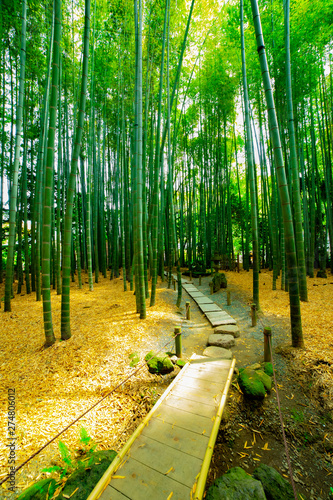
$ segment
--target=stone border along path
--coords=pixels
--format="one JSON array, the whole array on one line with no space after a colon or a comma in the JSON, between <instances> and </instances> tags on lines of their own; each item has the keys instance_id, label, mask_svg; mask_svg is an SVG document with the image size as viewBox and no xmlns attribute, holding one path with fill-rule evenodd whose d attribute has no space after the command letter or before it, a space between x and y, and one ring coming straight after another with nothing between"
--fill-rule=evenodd
<instances>
[{"instance_id":1,"label":"stone border along path","mask_svg":"<svg viewBox=\"0 0 333 500\"><path fill-rule=\"evenodd\" d=\"M182 285L184 289L193 300L215 329L213 334L209 335L208 342L208 347L204 350L203 355L211 357L217 357L227 359L232 359L232 353L229 349L235 345L235 338L239 337L239 329L236 323L236 320L220 307L196 288L191 281L182 278Z\"/></svg>"}]
</instances>

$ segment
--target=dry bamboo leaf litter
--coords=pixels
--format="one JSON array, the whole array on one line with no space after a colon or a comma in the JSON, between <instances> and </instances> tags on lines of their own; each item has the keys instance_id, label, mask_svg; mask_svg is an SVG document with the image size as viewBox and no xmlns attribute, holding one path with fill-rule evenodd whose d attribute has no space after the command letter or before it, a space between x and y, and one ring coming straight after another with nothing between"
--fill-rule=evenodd
<instances>
[{"instance_id":1,"label":"dry bamboo leaf litter","mask_svg":"<svg viewBox=\"0 0 333 500\"><path fill-rule=\"evenodd\" d=\"M100 278L100 282L94 285L94 291L79 290L77 284L71 284L71 322L72 338L65 342L59 342L61 297L52 292L53 327L57 341L51 348L43 349L44 341L42 303L35 300L35 294L16 296L12 303L12 313L0 312L0 337L2 348L0 354L0 467L1 478L7 471L6 433L7 429L7 396L9 388L15 388L16 404L17 466L21 463L134 371L129 365L129 355L134 351L138 352L142 361L148 351L163 346L172 335L174 324L180 321L175 312L173 291L158 287L156 306L147 309L147 320L141 321L136 313L135 297L132 292L124 292L122 279L111 280ZM74 425L60 437L72 451L79 447L79 430L83 426L91 437L99 444L99 449L120 448L145 414L150 408L152 399L156 400L168 385L143 368L119 389ZM56 443L52 443L32 463L28 464L17 474L16 481L24 489L36 476L36 467L43 468L59 455ZM0 297L5 292L0 285ZM158 300L160 293L164 300Z\"/></svg>"},{"instance_id":2,"label":"dry bamboo leaf litter","mask_svg":"<svg viewBox=\"0 0 333 500\"><path fill-rule=\"evenodd\" d=\"M307 278L308 292L308 302L301 302L301 309L303 332L306 350L300 351L297 355L301 357L305 365L313 367L319 360L333 365L333 277L328 269L327 271L328 279L322 278ZM276 285L277 290L273 291L272 286L273 281L272 272L263 269L259 275L259 297L261 310L266 314L289 319L290 315L289 304L289 293L281 290L281 279L279 278ZM252 294L252 272L241 271L240 273L226 272L228 281L247 293L250 301ZM272 326L273 333L274 335L274 326Z\"/></svg>"}]
</instances>

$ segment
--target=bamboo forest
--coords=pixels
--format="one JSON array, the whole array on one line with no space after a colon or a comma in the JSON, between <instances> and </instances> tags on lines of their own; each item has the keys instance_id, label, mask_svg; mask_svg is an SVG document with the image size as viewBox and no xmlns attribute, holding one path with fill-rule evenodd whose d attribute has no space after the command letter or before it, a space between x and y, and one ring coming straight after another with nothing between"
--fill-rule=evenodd
<instances>
[{"instance_id":1,"label":"bamboo forest","mask_svg":"<svg viewBox=\"0 0 333 500\"><path fill-rule=\"evenodd\" d=\"M163 465L163 494L153 490L141 497L137 485L107 486L102 498L167 499L204 498L229 498L226 486L217 486L218 477L245 466L243 473L261 484L262 496L246 493L236 498L297 498L322 500L333 497L328 476L333 473L333 356L333 173L333 0L117 0L0 0L0 306L0 333L3 352L0 356L1 420L0 447L5 456L0 469L0 499L70 498L74 500L99 498L93 489L110 463L110 459L89 490L70 480L83 468L68 455L102 453L120 449L142 419L149 418L157 401L164 412L163 394L176 372L175 385L193 354L229 363L230 375L225 386L229 421L220 424L206 436L218 435L211 465L204 459L199 478L178 480L176 462ZM285 497L267 491L259 467L269 467L287 484ZM246 370L261 373L270 380L260 382L264 394L247 397L242 375ZM82 418L110 390L124 383L120 398L111 411L95 409ZM176 350L176 358L154 372L152 360L159 349ZM15 435L17 450L11 471L6 441ZM50 443L44 461L23 465ZM16 435L9 432L10 403L16 411ZM60 457L49 471L40 472L59 451ZM207 346L223 349L206 355ZM70 426L80 418L86 427ZM142 358L145 372L136 371ZM264 407L251 406L256 398ZM52 438L65 432L59 443Z\"/></svg>"}]
</instances>

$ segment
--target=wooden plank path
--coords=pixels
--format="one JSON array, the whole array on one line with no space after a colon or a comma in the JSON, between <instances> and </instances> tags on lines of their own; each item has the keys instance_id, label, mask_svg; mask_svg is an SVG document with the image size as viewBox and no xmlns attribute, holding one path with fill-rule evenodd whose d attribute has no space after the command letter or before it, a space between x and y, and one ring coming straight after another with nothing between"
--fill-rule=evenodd
<instances>
[{"instance_id":1,"label":"wooden plank path","mask_svg":"<svg viewBox=\"0 0 333 500\"><path fill-rule=\"evenodd\" d=\"M210 323L214 327L222 325L236 325L236 320L230 316L227 312L224 311L216 304L210 299L203 294L191 283L186 280L182 280L182 285L185 290L196 303L200 309L205 315Z\"/></svg>"},{"instance_id":2,"label":"wooden plank path","mask_svg":"<svg viewBox=\"0 0 333 500\"><path fill-rule=\"evenodd\" d=\"M116 500L130 499L135 500L171 500L202 499L211 458L236 361L193 355L190 362L186 364L125 445L87 499Z\"/></svg>"}]
</instances>

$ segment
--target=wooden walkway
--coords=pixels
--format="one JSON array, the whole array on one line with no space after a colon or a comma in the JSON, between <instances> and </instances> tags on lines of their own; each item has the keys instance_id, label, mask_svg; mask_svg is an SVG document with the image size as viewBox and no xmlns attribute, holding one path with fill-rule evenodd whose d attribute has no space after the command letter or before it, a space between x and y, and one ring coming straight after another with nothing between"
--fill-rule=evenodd
<instances>
[{"instance_id":1,"label":"wooden walkway","mask_svg":"<svg viewBox=\"0 0 333 500\"><path fill-rule=\"evenodd\" d=\"M210 299L203 294L192 284L185 280L182 280L182 285L185 290L196 303L213 327L224 325L236 325L235 319L231 317L228 313L224 311L216 304Z\"/></svg>"},{"instance_id":2,"label":"wooden walkway","mask_svg":"<svg viewBox=\"0 0 333 500\"><path fill-rule=\"evenodd\" d=\"M194 355L193 359L185 366L142 422L110 466L87 500L122 500L126 499L139 500L171 500L202 499L211 458L236 360L225 360Z\"/></svg>"}]
</instances>

